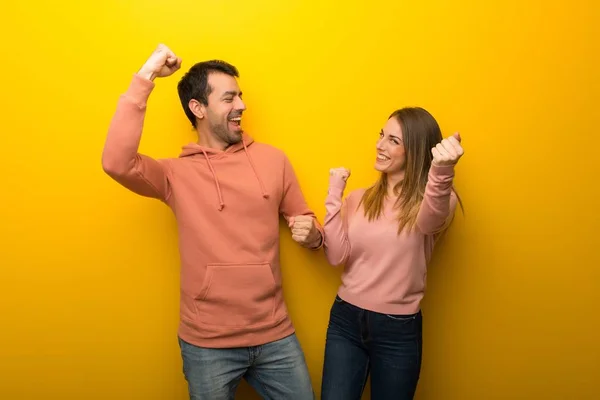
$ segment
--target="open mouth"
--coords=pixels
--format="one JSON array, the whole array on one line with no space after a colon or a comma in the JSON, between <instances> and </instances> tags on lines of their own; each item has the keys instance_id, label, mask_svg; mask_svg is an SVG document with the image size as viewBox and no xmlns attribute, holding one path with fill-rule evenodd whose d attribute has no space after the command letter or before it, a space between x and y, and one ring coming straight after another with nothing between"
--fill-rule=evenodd
<instances>
[{"instance_id":1,"label":"open mouth","mask_svg":"<svg viewBox=\"0 0 600 400\"><path fill-rule=\"evenodd\" d=\"M384 162L386 162L390 160L390 157L388 157L380 153L378 153L377 156L377 161Z\"/></svg>"},{"instance_id":2,"label":"open mouth","mask_svg":"<svg viewBox=\"0 0 600 400\"><path fill-rule=\"evenodd\" d=\"M228 121L231 126L236 129L239 129L241 124L241 116L236 116L238 117L232 117L228 118Z\"/></svg>"}]
</instances>

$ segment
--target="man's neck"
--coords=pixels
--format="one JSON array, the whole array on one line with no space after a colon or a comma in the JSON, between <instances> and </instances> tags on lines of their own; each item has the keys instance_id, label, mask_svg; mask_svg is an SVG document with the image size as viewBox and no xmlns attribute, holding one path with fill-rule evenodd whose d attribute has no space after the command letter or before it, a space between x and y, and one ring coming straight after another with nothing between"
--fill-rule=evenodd
<instances>
[{"instance_id":1,"label":"man's neck","mask_svg":"<svg viewBox=\"0 0 600 400\"><path fill-rule=\"evenodd\" d=\"M224 151L231 145L219 139L211 132L200 127L196 129L198 137L198 141L197 143L201 146L205 147L219 150Z\"/></svg>"}]
</instances>

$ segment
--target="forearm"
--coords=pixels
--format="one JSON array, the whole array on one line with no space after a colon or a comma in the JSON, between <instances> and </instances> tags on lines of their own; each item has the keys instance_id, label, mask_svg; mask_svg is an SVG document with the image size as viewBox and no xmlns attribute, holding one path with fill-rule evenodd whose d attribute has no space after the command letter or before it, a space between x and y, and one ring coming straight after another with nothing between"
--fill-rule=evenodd
<instances>
[{"instance_id":1,"label":"forearm","mask_svg":"<svg viewBox=\"0 0 600 400\"><path fill-rule=\"evenodd\" d=\"M324 251L327 259L330 264L336 266L345 263L350 253L350 244L348 240L345 226L343 211L345 207L342 197L345 184L341 182L337 182L332 179L325 202L326 212L323 228L324 230Z\"/></svg>"},{"instance_id":2,"label":"forearm","mask_svg":"<svg viewBox=\"0 0 600 400\"><path fill-rule=\"evenodd\" d=\"M126 93L122 95L119 99L115 113L110 124L102 156L102 164L107 173L119 176L128 174L135 166L145 118L147 100L154 86L154 83L136 74L133 78Z\"/></svg>"},{"instance_id":3,"label":"forearm","mask_svg":"<svg viewBox=\"0 0 600 400\"><path fill-rule=\"evenodd\" d=\"M452 201L452 189L454 174L454 166L432 166L430 170L424 196L417 218L417 225L420 231L425 234L433 234L438 232L444 228L452 217L455 206L455 201Z\"/></svg>"},{"instance_id":4,"label":"forearm","mask_svg":"<svg viewBox=\"0 0 600 400\"><path fill-rule=\"evenodd\" d=\"M102 156L102 165L105 172L115 180L127 188L141 195L164 199L168 196L168 184L165 171L160 163L153 159L138 152L141 139L146 111L146 104L151 92L154 87L154 83L137 73L133 78L127 91L119 99L117 107L109 128Z\"/></svg>"}]
</instances>

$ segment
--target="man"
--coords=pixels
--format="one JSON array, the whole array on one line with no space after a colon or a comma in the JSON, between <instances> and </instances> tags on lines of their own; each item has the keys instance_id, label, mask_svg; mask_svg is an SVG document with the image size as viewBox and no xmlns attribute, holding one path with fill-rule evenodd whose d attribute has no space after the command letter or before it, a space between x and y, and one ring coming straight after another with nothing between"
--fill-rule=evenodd
<instances>
[{"instance_id":1,"label":"man","mask_svg":"<svg viewBox=\"0 0 600 400\"><path fill-rule=\"evenodd\" d=\"M322 228L305 201L291 165L284 153L268 145L255 142L240 127L245 107L237 81L238 73L235 67L222 61L209 61L196 64L183 77L177 87L184 111L198 134L198 143L186 145L178 158L156 160L138 153L148 98L155 84L154 79L171 75L181 67L181 60L166 46L160 44L132 80L126 93L121 96L107 136L102 161L104 171L123 186L140 195L159 199L173 209L178 225L181 266L180 321L178 332L185 374L191 399L232 400L239 383L243 377L266 399L313 399L313 392L303 353L297 339L282 296L279 257L279 215L283 215L288 222L294 240L310 250L322 247Z\"/></svg>"}]
</instances>

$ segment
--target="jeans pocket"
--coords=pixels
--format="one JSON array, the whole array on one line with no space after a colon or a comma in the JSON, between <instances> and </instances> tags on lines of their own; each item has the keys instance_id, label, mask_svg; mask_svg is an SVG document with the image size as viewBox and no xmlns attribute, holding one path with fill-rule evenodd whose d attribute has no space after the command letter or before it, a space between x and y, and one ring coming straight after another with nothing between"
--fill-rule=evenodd
<instances>
[{"instance_id":1,"label":"jeans pocket","mask_svg":"<svg viewBox=\"0 0 600 400\"><path fill-rule=\"evenodd\" d=\"M400 315L388 314L384 314L386 318L396 321L401 322L408 323L413 321L417 318L418 314L417 312L417 314L409 315Z\"/></svg>"}]
</instances>

